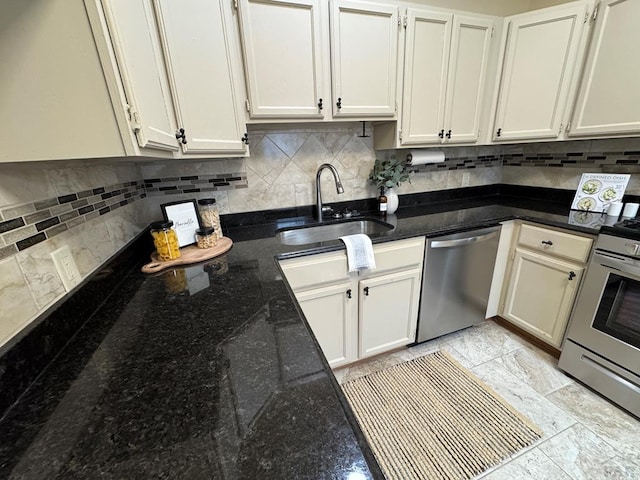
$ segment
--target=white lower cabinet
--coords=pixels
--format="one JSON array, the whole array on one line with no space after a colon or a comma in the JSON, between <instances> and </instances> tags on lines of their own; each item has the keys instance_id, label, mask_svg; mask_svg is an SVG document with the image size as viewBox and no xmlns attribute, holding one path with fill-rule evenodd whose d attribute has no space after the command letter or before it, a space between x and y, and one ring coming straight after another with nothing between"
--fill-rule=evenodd
<instances>
[{"instance_id":1,"label":"white lower cabinet","mask_svg":"<svg viewBox=\"0 0 640 480\"><path fill-rule=\"evenodd\" d=\"M577 264L567 262L543 255L516 248L512 271L512 277L507 293L503 315L507 319L556 347L560 346L584 268Z\"/></svg>"},{"instance_id":2,"label":"white lower cabinet","mask_svg":"<svg viewBox=\"0 0 640 480\"><path fill-rule=\"evenodd\" d=\"M342 282L337 284L305 291L296 295L298 301L312 330L318 341L329 364L334 367L349 363L357 359L357 338L358 334L357 311L357 300L354 299L350 282Z\"/></svg>"},{"instance_id":3,"label":"white lower cabinet","mask_svg":"<svg viewBox=\"0 0 640 480\"><path fill-rule=\"evenodd\" d=\"M504 291L501 312L502 317L556 348L560 348L571 312L583 274L593 239L531 225L521 225L517 234L515 245L512 251L509 280Z\"/></svg>"},{"instance_id":4,"label":"white lower cabinet","mask_svg":"<svg viewBox=\"0 0 640 480\"><path fill-rule=\"evenodd\" d=\"M377 276L359 282L359 303L360 319L359 346L360 358L369 357L411 343L415 341L416 325L420 293L421 269L417 268L411 270L390 274Z\"/></svg>"},{"instance_id":5,"label":"white lower cabinet","mask_svg":"<svg viewBox=\"0 0 640 480\"><path fill-rule=\"evenodd\" d=\"M282 270L293 290L303 312L331 367L337 367L405 345L415 341L424 251L424 237L374 244L377 269L360 275L348 272L347 257L344 251L313 255L281 261Z\"/></svg>"}]
</instances>

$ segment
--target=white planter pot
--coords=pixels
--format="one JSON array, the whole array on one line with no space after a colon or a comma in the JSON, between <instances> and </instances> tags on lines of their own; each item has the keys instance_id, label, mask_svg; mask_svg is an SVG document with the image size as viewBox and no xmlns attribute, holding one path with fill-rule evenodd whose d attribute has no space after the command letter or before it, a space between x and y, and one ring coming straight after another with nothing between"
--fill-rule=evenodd
<instances>
[{"instance_id":1,"label":"white planter pot","mask_svg":"<svg viewBox=\"0 0 640 480\"><path fill-rule=\"evenodd\" d=\"M399 199L398 195L393 188L387 188L385 194L387 198L387 214L394 214L398 208L399 204Z\"/></svg>"}]
</instances>

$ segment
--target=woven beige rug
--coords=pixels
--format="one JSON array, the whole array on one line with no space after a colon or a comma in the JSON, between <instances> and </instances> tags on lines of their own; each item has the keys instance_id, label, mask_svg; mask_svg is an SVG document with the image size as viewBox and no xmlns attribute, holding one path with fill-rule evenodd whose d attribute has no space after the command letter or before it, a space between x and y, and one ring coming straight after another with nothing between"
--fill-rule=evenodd
<instances>
[{"instance_id":1,"label":"woven beige rug","mask_svg":"<svg viewBox=\"0 0 640 480\"><path fill-rule=\"evenodd\" d=\"M445 352L440 351L389 368L343 384L342 388L354 411L380 466L389 480L432 479L470 479L540 438L542 432L525 417L510 406L488 387Z\"/></svg>"}]
</instances>

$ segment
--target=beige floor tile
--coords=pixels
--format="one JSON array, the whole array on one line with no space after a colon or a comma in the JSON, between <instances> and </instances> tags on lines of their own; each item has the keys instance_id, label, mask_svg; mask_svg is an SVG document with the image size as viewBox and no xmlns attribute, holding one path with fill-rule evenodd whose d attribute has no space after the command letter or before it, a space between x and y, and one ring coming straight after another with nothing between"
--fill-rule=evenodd
<instances>
[{"instance_id":1,"label":"beige floor tile","mask_svg":"<svg viewBox=\"0 0 640 480\"><path fill-rule=\"evenodd\" d=\"M614 479L626 479L635 480L640 479L640 464L625 457L620 456L614 458L603 467L603 478Z\"/></svg>"},{"instance_id":2,"label":"beige floor tile","mask_svg":"<svg viewBox=\"0 0 640 480\"><path fill-rule=\"evenodd\" d=\"M640 465L640 422L629 414L618 408L608 401L578 383L573 383L547 396L548 399L571 415L617 450L623 456Z\"/></svg>"},{"instance_id":3,"label":"beige floor tile","mask_svg":"<svg viewBox=\"0 0 640 480\"><path fill-rule=\"evenodd\" d=\"M462 354L471 363L467 366L476 366L504 355L520 348L523 348L525 341L507 331L493 322L488 321L459 332L454 333L445 338L447 344Z\"/></svg>"},{"instance_id":4,"label":"beige floor tile","mask_svg":"<svg viewBox=\"0 0 640 480\"><path fill-rule=\"evenodd\" d=\"M347 370L340 373L341 377L340 384L351 381L374 372L388 368L402 362L411 360L415 357L406 349L402 349L386 355L380 355L367 360L364 360L353 365L340 370Z\"/></svg>"},{"instance_id":5,"label":"beige floor tile","mask_svg":"<svg viewBox=\"0 0 640 480\"><path fill-rule=\"evenodd\" d=\"M475 364L449 343L451 335L447 335L420 344L409 348L409 352L416 358L442 350L447 352L465 367L468 368L472 368Z\"/></svg>"},{"instance_id":6,"label":"beige floor tile","mask_svg":"<svg viewBox=\"0 0 640 480\"><path fill-rule=\"evenodd\" d=\"M424 342L414 346L409 347L408 350L413 354L414 358L416 358L433 353L437 351L442 350L446 343L446 336Z\"/></svg>"},{"instance_id":7,"label":"beige floor tile","mask_svg":"<svg viewBox=\"0 0 640 480\"><path fill-rule=\"evenodd\" d=\"M333 370L333 374L336 379L336 380L340 385L344 383L346 378L348 374L349 367L341 367L343 368L338 368Z\"/></svg>"},{"instance_id":8,"label":"beige floor tile","mask_svg":"<svg viewBox=\"0 0 640 480\"><path fill-rule=\"evenodd\" d=\"M484 480L571 480L571 478L565 473L542 452L538 449L534 448L511 461L505 465L498 468L481 477Z\"/></svg>"},{"instance_id":9,"label":"beige floor tile","mask_svg":"<svg viewBox=\"0 0 640 480\"><path fill-rule=\"evenodd\" d=\"M549 457L553 462L559 466L575 480L588 480L598 478L632 478L624 475L624 469L618 468L614 465L613 459L618 456L618 452L590 430L582 424L576 424L540 445L539 449ZM617 472L615 477L608 476L607 474Z\"/></svg>"},{"instance_id":10,"label":"beige floor tile","mask_svg":"<svg viewBox=\"0 0 640 480\"><path fill-rule=\"evenodd\" d=\"M532 388L524 381L516 377L502 366L499 360L492 360L470 370L492 388L507 402L543 430L543 439L549 438L576 423L576 419L558 407Z\"/></svg>"},{"instance_id":11,"label":"beige floor tile","mask_svg":"<svg viewBox=\"0 0 640 480\"><path fill-rule=\"evenodd\" d=\"M558 369L557 365L557 361L554 357L534 347L532 348L522 348L501 356L498 361L505 369L528 385L542 395L546 395L565 386L574 383L571 378Z\"/></svg>"}]
</instances>

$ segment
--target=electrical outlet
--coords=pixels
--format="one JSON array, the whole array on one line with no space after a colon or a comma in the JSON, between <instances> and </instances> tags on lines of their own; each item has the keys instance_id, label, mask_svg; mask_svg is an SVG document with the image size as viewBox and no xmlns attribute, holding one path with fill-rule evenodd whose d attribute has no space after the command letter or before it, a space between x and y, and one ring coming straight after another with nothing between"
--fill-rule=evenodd
<instances>
[{"instance_id":1,"label":"electrical outlet","mask_svg":"<svg viewBox=\"0 0 640 480\"><path fill-rule=\"evenodd\" d=\"M66 245L51 253L51 256L64 286L67 291L71 291L80 281L81 277L74 260L69 248L68 245Z\"/></svg>"}]
</instances>

